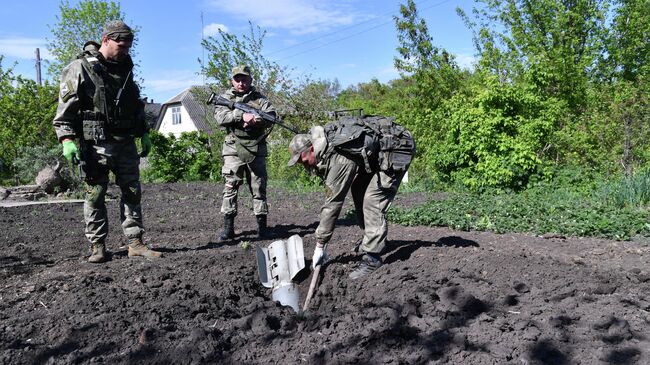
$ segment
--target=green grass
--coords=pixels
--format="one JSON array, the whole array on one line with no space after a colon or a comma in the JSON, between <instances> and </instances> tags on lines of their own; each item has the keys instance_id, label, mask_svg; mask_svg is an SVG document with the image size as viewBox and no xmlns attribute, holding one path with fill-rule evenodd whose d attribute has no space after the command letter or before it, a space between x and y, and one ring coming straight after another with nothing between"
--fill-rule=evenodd
<instances>
[{"instance_id":1,"label":"green grass","mask_svg":"<svg viewBox=\"0 0 650 365\"><path fill-rule=\"evenodd\" d=\"M586 236L625 240L638 235L650 237L649 211L646 204L621 204L612 196L612 192L619 191L615 186L622 186L630 182L624 181L619 183L605 184L586 192L584 187L576 188L547 185L529 189L519 193L485 193L481 194L461 193L450 193L449 198L443 201L430 201L410 209L391 209L388 213L389 221L404 225L446 226L457 230L471 230L490 231L498 233L513 232L541 234L554 233L570 236Z\"/></svg>"}]
</instances>

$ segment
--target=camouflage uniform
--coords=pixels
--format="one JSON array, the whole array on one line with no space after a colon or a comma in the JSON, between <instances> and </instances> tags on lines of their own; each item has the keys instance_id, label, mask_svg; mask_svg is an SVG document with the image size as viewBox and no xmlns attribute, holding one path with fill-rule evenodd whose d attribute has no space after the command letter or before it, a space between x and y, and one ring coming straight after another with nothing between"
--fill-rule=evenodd
<instances>
[{"instance_id":1,"label":"camouflage uniform","mask_svg":"<svg viewBox=\"0 0 650 365\"><path fill-rule=\"evenodd\" d=\"M225 138L222 149L223 163L222 172L225 182L221 212L226 216L233 217L237 215L237 203L238 189L242 184L245 178L248 182L253 200L253 211L256 216L265 216L269 213L266 198L267 181L266 158L268 153L266 141L268 122L259 119L253 128L244 129L242 125L243 111L236 109L232 110L224 106L216 106L214 116L219 125L226 130L228 134ZM230 101L244 103L259 110L274 114L275 112L269 101L252 87L245 94L237 93L232 87L221 95Z\"/></svg>"},{"instance_id":2,"label":"camouflage uniform","mask_svg":"<svg viewBox=\"0 0 650 365\"><path fill-rule=\"evenodd\" d=\"M139 88L133 80L132 70L133 64L130 57L119 63L107 60L99 52L99 44L89 41L84 47L83 55L64 68L62 73L58 108L53 122L59 142L66 138L79 139L80 144L82 172L87 188L84 205L85 235L92 244L103 244L108 234L108 222L105 200L110 170L115 174L117 184L121 190L120 211L123 231L127 238L141 238L144 231L141 208L141 188L139 180L139 157L134 139L143 135L148 129L145 119L144 105L140 98ZM115 102L118 91L123 87L118 107Z\"/></svg>"},{"instance_id":3,"label":"camouflage uniform","mask_svg":"<svg viewBox=\"0 0 650 365\"><path fill-rule=\"evenodd\" d=\"M351 190L356 212L358 224L364 231L363 241L360 247L364 252L380 254L385 246L387 234L387 226L385 214L396 194L405 172L394 173L390 174L382 171L374 173L368 173L351 160L334 152L322 154L323 158L318 161L318 174L323 177L326 190L326 200L321 208L320 217L320 223L316 231L316 237L319 242L326 243L330 240L335 226L335 222L339 215L347 193Z\"/></svg>"}]
</instances>

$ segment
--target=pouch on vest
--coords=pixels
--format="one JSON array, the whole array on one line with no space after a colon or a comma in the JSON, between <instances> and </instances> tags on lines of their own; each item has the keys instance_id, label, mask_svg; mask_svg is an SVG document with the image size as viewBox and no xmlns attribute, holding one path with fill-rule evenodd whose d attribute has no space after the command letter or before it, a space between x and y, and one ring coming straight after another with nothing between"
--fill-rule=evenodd
<instances>
[{"instance_id":1,"label":"pouch on vest","mask_svg":"<svg viewBox=\"0 0 650 365\"><path fill-rule=\"evenodd\" d=\"M82 120L83 135L83 139L87 141L94 141L96 142L106 140L106 134L104 124L104 122L100 120Z\"/></svg>"},{"instance_id":2,"label":"pouch on vest","mask_svg":"<svg viewBox=\"0 0 650 365\"><path fill-rule=\"evenodd\" d=\"M325 133L329 145L333 147L334 151L346 157L355 162L367 172L372 173L378 169L379 134L361 119L353 117L343 117L335 122L325 126Z\"/></svg>"},{"instance_id":3,"label":"pouch on vest","mask_svg":"<svg viewBox=\"0 0 650 365\"><path fill-rule=\"evenodd\" d=\"M381 134L380 143L379 163L381 171L386 171L403 172L407 170L415 154L416 150L415 142L410 132L404 127L395 123L393 118L379 117L369 117L366 122L375 125L379 128Z\"/></svg>"}]
</instances>

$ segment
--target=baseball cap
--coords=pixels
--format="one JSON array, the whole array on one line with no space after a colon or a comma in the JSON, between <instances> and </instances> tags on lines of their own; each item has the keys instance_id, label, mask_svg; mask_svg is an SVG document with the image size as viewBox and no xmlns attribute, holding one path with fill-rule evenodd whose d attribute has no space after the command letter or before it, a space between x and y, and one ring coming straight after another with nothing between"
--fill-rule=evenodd
<instances>
[{"instance_id":1,"label":"baseball cap","mask_svg":"<svg viewBox=\"0 0 650 365\"><path fill-rule=\"evenodd\" d=\"M313 145L308 134L296 134L291 141L289 145L289 149L292 155L287 165L287 166L291 166L295 164L299 160L301 153Z\"/></svg>"},{"instance_id":2,"label":"baseball cap","mask_svg":"<svg viewBox=\"0 0 650 365\"><path fill-rule=\"evenodd\" d=\"M233 78L237 75L242 75L251 76L251 72L249 66L243 65L239 65L232 68L231 77Z\"/></svg>"}]
</instances>

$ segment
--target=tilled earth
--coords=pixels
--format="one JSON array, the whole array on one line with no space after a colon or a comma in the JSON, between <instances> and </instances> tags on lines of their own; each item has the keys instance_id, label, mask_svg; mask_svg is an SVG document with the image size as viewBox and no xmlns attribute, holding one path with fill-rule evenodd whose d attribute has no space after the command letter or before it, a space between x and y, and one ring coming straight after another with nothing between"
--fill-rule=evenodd
<instances>
[{"instance_id":1,"label":"tilled earth","mask_svg":"<svg viewBox=\"0 0 650 365\"><path fill-rule=\"evenodd\" d=\"M347 276L359 259L350 249L362 234L350 218L341 218L329 248L330 262L323 268L309 311L299 314L272 301L270 290L260 284L253 248L297 234L304 238L307 267L297 278L303 302L311 279L310 262L322 193L301 194L270 188L270 223L274 238L257 241L249 194L242 193L236 225L237 239L227 246L214 243L220 225L220 185L205 183L144 185L143 207L148 242L166 255L158 261L127 257L118 219L119 211L117 199L107 202L112 226L108 244L113 260L101 265L87 263L88 248L84 242L81 203L67 203L0 208L0 363L5 364L301 364L650 364L650 244L644 240L621 242L595 239L453 231L445 228L390 226L385 265L367 278L351 282ZM399 193L395 206L408 207L436 196Z\"/></svg>"}]
</instances>

